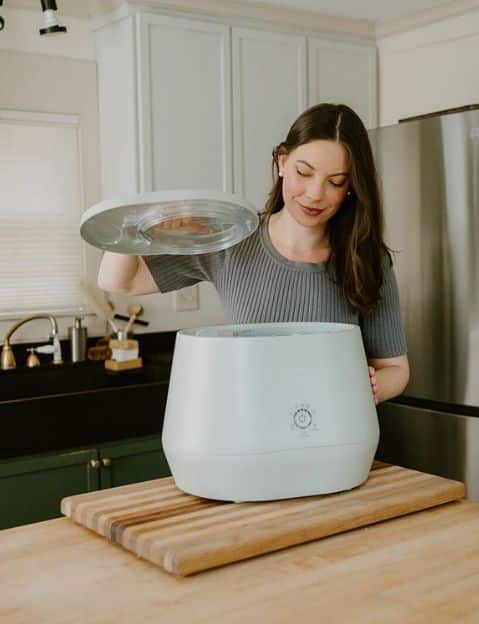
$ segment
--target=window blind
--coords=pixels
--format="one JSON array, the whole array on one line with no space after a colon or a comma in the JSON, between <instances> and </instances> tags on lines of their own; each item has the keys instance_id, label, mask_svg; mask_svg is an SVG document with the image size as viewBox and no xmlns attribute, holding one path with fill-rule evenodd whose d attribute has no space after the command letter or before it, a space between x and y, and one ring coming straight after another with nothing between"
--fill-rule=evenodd
<instances>
[{"instance_id":1,"label":"window blind","mask_svg":"<svg viewBox=\"0 0 479 624\"><path fill-rule=\"evenodd\" d=\"M79 117L73 115L59 115L0 110L0 318L16 318L32 313L73 314L81 308L82 300L79 284L84 272L83 246L79 233L79 223L83 205L80 155Z\"/></svg>"}]
</instances>

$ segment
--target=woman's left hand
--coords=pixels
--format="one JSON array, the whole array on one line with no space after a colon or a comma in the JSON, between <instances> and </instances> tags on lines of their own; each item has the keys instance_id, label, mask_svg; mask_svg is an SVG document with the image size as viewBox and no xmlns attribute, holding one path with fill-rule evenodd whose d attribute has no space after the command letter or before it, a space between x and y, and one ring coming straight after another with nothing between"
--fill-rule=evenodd
<instances>
[{"instance_id":1,"label":"woman's left hand","mask_svg":"<svg viewBox=\"0 0 479 624\"><path fill-rule=\"evenodd\" d=\"M375 404L377 405L378 403L378 393L377 388L376 371L374 367L370 366L368 368L371 387Z\"/></svg>"}]
</instances>

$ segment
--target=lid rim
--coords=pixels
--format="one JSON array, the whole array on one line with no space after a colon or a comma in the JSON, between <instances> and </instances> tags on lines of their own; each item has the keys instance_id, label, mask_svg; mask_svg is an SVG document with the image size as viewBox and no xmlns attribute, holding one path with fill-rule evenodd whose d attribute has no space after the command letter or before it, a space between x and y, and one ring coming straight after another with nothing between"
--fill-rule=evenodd
<instances>
[{"instance_id":1,"label":"lid rim","mask_svg":"<svg viewBox=\"0 0 479 624\"><path fill-rule=\"evenodd\" d=\"M219 191L197 190L176 190L174 191L159 191L134 195L124 199L105 200L96 204L83 213L80 224L80 233L83 239L93 246L103 250L128 255L196 255L221 251L237 244L252 234L259 226L259 215L250 203L240 196ZM159 235L156 239L147 235L148 229L172 219L186 217L216 220L208 232L195 232L190 230L183 233L177 232L176 239L168 240L169 230L165 229L163 241ZM185 235L182 242L180 234Z\"/></svg>"},{"instance_id":2,"label":"lid rim","mask_svg":"<svg viewBox=\"0 0 479 624\"><path fill-rule=\"evenodd\" d=\"M116 208L129 206L142 205L180 201L215 201L228 204L228 203L235 207L239 205L257 216L258 212L252 203L240 195L214 190L203 190L182 189L170 191L155 191L125 196L124 198L106 199L99 202L88 208L81 216L80 226L95 216L108 210L112 210Z\"/></svg>"}]
</instances>

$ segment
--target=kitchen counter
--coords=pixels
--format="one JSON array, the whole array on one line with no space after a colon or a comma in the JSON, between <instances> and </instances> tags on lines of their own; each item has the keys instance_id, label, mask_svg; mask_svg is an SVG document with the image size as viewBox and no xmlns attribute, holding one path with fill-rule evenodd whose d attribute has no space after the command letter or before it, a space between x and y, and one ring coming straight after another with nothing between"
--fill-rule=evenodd
<instances>
[{"instance_id":1,"label":"kitchen counter","mask_svg":"<svg viewBox=\"0 0 479 624\"><path fill-rule=\"evenodd\" d=\"M316 623L321 620L359 624L478 623L479 616L479 503L460 501L205 572L187 578L177 578L117 547L95 534L63 518L0 532L0 589L0 621L10 624L33 622L37 624L102 624L185 623L232 624L257 622L263 624Z\"/></svg>"}]
</instances>

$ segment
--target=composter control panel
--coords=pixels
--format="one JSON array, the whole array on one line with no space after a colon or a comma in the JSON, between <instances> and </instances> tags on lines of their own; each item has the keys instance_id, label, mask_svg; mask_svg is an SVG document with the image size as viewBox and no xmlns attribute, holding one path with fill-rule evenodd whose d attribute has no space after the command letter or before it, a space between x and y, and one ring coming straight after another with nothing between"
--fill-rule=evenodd
<instances>
[{"instance_id":1,"label":"composter control panel","mask_svg":"<svg viewBox=\"0 0 479 624\"><path fill-rule=\"evenodd\" d=\"M300 408L295 411L294 416L294 423L298 428L303 429L307 429L311 425L312 421L312 415L310 411L306 408Z\"/></svg>"},{"instance_id":2,"label":"composter control panel","mask_svg":"<svg viewBox=\"0 0 479 624\"><path fill-rule=\"evenodd\" d=\"M315 421L316 411L309 403L299 403L292 406L290 413L291 420L290 421L290 429L297 432L302 436L309 436L312 432L319 431Z\"/></svg>"}]
</instances>

